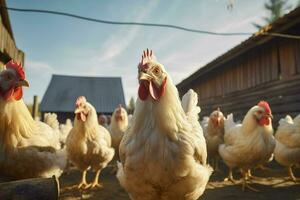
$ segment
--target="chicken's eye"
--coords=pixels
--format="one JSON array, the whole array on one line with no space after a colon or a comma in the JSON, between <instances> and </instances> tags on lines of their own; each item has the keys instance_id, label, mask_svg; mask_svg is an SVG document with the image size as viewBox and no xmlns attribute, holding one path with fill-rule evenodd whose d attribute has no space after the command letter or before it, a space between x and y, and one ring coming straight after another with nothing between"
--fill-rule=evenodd
<instances>
[{"instance_id":1,"label":"chicken's eye","mask_svg":"<svg viewBox=\"0 0 300 200\"><path fill-rule=\"evenodd\" d=\"M153 72L155 75L159 75L160 73L160 68L159 67L155 67L153 70Z\"/></svg>"},{"instance_id":2,"label":"chicken's eye","mask_svg":"<svg viewBox=\"0 0 300 200\"><path fill-rule=\"evenodd\" d=\"M9 74L5 74L4 77L5 80L11 80L12 78L13 77Z\"/></svg>"},{"instance_id":3,"label":"chicken's eye","mask_svg":"<svg viewBox=\"0 0 300 200\"><path fill-rule=\"evenodd\" d=\"M259 114L262 114L263 112L264 111L260 110L256 112Z\"/></svg>"}]
</instances>

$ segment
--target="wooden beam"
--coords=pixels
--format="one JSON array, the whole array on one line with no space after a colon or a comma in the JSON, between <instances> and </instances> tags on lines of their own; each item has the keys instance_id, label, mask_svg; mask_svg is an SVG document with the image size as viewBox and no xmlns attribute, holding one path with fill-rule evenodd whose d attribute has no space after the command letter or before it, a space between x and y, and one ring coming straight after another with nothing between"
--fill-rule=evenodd
<instances>
[{"instance_id":1,"label":"wooden beam","mask_svg":"<svg viewBox=\"0 0 300 200\"><path fill-rule=\"evenodd\" d=\"M57 200L59 197L59 182L57 178L55 177L51 177L53 178L39 178L27 179L9 182L1 183L0 186L0 199L11 199L32 200Z\"/></svg>"}]
</instances>

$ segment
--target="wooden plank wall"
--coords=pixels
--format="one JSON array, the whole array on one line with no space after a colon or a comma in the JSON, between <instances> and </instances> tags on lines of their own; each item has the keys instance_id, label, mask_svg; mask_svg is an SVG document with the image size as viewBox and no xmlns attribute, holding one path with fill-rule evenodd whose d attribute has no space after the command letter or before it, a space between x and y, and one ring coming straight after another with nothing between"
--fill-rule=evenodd
<instances>
[{"instance_id":1,"label":"wooden plank wall","mask_svg":"<svg viewBox=\"0 0 300 200\"><path fill-rule=\"evenodd\" d=\"M1 62L7 63L10 59L14 59L17 62L21 62L23 65L24 63L24 53L16 47L15 41L14 41L9 33L3 24L2 21L1 16L0 19L0 46ZM4 60L2 59L3 57L4 59Z\"/></svg>"},{"instance_id":2,"label":"wooden plank wall","mask_svg":"<svg viewBox=\"0 0 300 200\"><path fill-rule=\"evenodd\" d=\"M192 88L198 93L200 105L202 109L201 116L208 116L212 110L220 107L227 114L233 112L239 120L245 115L249 108L256 104L261 100L268 100L275 116L275 122L287 114L294 116L300 113L300 41L287 39L274 39L270 43L264 44L249 51L243 55L222 66L218 67L215 71L209 72L209 75L205 75L206 78L200 78L191 85L180 91L182 94L190 88Z\"/></svg>"},{"instance_id":3,"label":"wooden plank wall","mask_svg":"<svg viewBox=\"0 0 300 200\"><path fill-rule=\"evenodd\" d=\"M199 84L195 89L199 94L201 99L209 98L210 97L223 96L232 92L246 89L250 88L272 81L279 79L279 66L280 64L277 59L278 55L277 49L275 45L266 45L251 51L242 57L235 60L228 64L224 66L220 67L221 69L211 73L209 77L203 80L199 80Z\"/></svg>"},{"instance_id":4,"label":"wooden plank wall","mask_svg":"<svg viewBox=\"0 0 300 200\"><path fill-rule=\"evenodd\" d=\"M300 113L300 76L295 76L294 78L285 80L277 81L262 85L249 89L241 91L234 92L229 95L219 98L218 97L205 99L206 100L200 100L199 104L202 110L201 112L201 116L206 116L210 114L210 112L218 107L220 107L224 114L234 113L235 119L242 119L243 117L250 108L255 105L261 100L265 100L269 102L274 116L274 121L276 122L287 114L291 114L293 116Z\"/></svg>"}]
</instances>

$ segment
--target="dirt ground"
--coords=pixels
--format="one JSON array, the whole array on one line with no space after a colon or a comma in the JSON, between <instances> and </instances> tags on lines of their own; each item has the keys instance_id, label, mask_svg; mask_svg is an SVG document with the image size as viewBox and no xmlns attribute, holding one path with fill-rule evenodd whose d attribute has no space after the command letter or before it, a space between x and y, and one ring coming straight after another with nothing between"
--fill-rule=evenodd
<instances>
[{"instance_id":1,"label":"dirt ground","mask_svg":"<svg viewBox=\"0 0 300 200\"><path fill-rule=\"evenodd\" d=\"M290 181L284 181L285 176L287 176L286 170L273 163L271 167L273 170L264 170L258 169L253 172L253 175L260 177L258 180L253 180L251 186L260 191L258 192L254 192L249 190L243 191L240 184L242 182L239 180L234 184L230 182L222 181L227 173L225 166L221 167L225 172L215 172L212 176L204 194L200 199L203 200L216 200L220 199L225 200L234 200L239 199L248 200L252 199L259 200L300 200L300 182L295 183ZM129 199L128 195L120 185L114 174L112 174L112 167L110 166L101 173L100 179L103 185L103 188L86 190L79 190L73 186L81 180L81 172L73 168L71 169L60 177L60 184L61 190L60 199L63 200L79 199L100 200L125 200ZM91 181L94 175L91 171L88 175L88 180ZM295 175L299 177L300 175L300 168L295 170ZM240 179L238 171L234 175L236 179Z\"/></svg>"}]
</instances>

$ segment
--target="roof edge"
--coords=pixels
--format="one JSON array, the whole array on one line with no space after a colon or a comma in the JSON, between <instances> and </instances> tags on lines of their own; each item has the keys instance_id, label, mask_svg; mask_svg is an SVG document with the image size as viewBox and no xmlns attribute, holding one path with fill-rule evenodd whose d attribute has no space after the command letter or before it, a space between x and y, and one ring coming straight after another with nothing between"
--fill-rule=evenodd
<instances>
[{"instance_id":1,"label":"roof edge","mask_svg":"<svg viewBox=\"0 0 300 200\"><path fill-rule=\"evenodd\" d=\"M272 36L264 35L264 33L270 32L274 32L278 33L282 32L286 30L296 23L290 20L282 27L279 26L283 21L291 17L295 18L297 22L300 21L300 6L299 6L270 24L266 25L261 29L245 40L240 43L239 45L235 46L219 56L214 59L210 62L200 68L176 85L178 89L182 88L193 81L209 71L210 71L227 62L246 52L250 50L256 46L263 44L276 37ZM253 42L252 45L248 43ZM245 49L241 49L242 46Z\"/></svg>"}]
</instances>

